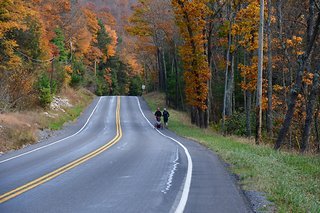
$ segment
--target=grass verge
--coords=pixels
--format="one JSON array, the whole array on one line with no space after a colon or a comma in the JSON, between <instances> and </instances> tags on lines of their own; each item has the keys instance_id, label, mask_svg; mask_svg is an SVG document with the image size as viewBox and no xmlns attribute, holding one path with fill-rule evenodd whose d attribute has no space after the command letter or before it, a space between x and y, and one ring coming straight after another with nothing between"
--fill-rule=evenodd
<instances>
[{"instance_id":1,"label":"grass verge","mask_svg":"<svg viewBox=\"0 0 320 213\"><path fill-rule=\"evenodd\" d=\"M266 193L269 200L275 204L278 212L305 212L320 213L320 160L319 156L306 156L293 153L282 152L276 151L269 147L263 145L257 146L251 141L242 138L224 137L209 129L200 129L190 124L188 114L170 109L170 114L169 129L184 137L192 139L197 141L214 151L225 161L230 164L231 171L239 176L242 187L246 190L251 190L262 191ZM152 110L155 110L157 106L164 106L163 94L154 93L143 96Z\"/></svg>"}]
</instances>

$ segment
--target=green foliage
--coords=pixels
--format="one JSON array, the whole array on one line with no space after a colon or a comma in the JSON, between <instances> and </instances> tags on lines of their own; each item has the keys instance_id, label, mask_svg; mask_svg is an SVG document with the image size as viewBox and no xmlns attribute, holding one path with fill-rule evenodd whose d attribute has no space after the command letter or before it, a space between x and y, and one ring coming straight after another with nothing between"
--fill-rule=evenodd
<instances>
[{"instance_id":1,"label":"green foliage","mask_svg":"<svg viewBox=\"0 0 320 213\"><path fill-rule=\"evenodd\" d=\"M97 76L96 81L96 89L95 91L96 95L101 96L111 95L110 94L110 89L108 85L105 80L101 76Z\"/></svg>"},{"instance_id":2,"label":"green foliage","mask_svg":"<svg viewBox=\"0 0 320 213\"><path fill-rule=\"evenodd\" d=\"M86 70L86 66L83 64L82 60L78 59L72 62L73 69L73 73L71 74L71 78L70 85L73 87L77 87L81 85L85 79L84 77Z\"/></svg>"},{"instance_id":3,"label":"green foliage","mask_svg":"<svg viewBox=\"0 0 320 213\"><path fill-rule=\"evenodd\" d=\"M241 136L245 136L246 134L246 114L243 112L235 112L233 115L225 119L225 132L228 134L233 134ZM254 112L253 114L252 112L250 120L252 128L254 126L255 126Z\"/></svg>"},{"instance_id":4,"label":"green foliage","mask_svg":"<svg viewBox=\"0 0 320 213\"><path fill-rule=\"evenodd\" d=\"M128 75L128 71L129 73L132 69L117 56L113 56L115 57L111 57L104 63L100 63L95 82L96 83L96 87L95 92L97 95L127 95L128 89L128 88L130 81ZM109 82L106 80L106 76L110 78L111 78L111 86L109 86ZM110 70L110 72L106 74L106 69Z\"/></svg>"},{"instance_id":5,"label":"green foliage","mask_svg":"<svg viewBox=\"0 0 320 213\"><path fill-rule=\"evenodd\" d=\"M40 75L36 84L37 89L39 94L39 98L40 104L44 107L45 107L52 102L53 96L56 90L56 82L54 81L52 81L52 87L51 89L50 80L47 74L45 73L44 73Z\"/></svg>"},{"instance_id":6,"label":"green foliage","mask_svg":"<svg viewBox=\"0 0 320 213\"><path fill-rule=\"evenodd\" d=\"M25 21L27 26L28 26L28 29L24 31L16 29L12 33L7 36L10 38L16 40L19 46L19 51L23 53L24 54L28 55L29 58L38 59L42 56L43 52L40 45L41 35L41 25L38 21L31 17L27 17ZM26 59L24 55L20 55Z\"/></svg>"},{"instance_id":7,"label":"green foliage","mask_svg":"<svg viewBox=\"0 0 320 213\"><path fill-rule=\"evenodd\" d=\"M56 28L55 32L56 34L56 35L52 41L52 43L56 45L59 51L59 61L66 62L68 59L68 53L65 47L65 38L63 34L63 32L60 28Z\"/></svg>"},{"instance_id":8,"label":"green foliage","mask_svg":"<svg viewBox=\"0 0 320 213\"><path fill-rule=\"evenodd\" d=\"M101 20L99 18L98 23L100 27L100 28L97 33L98 48L103 52L103 54L107 55L108 54L107 49L107 45L110 44L111 40L111 39L106 31L105 27Z\"/></svg>"},{"instance_id":9,"label":"green foliage","mask_svg":"<svg viewBox=\"0 0 320 213\"><path fill-rule=\"evenodd\" d=\"M134 76L134 77L130 79L130 81L129 94L127 95L136 96L141 96L142 94L142 87L141 89L142 84L142 80L140 76Z\"/></svg>"}]
</instances>

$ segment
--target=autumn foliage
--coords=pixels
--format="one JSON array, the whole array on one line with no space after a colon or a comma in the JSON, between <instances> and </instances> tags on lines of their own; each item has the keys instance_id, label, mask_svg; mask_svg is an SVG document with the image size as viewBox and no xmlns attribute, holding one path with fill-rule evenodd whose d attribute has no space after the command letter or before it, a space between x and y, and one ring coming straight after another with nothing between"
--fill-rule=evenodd
<instances>
[{"instance_id":1,"label":"autumn foliage","mask_svg":"<svg viewBox=\"0 0 320 213\"><path fill-rule=\"evenodd\" d=\"M180 30L180 33L183 39L183 44L180 49L180 52L184 66L185 71L184 76L186 86L185 90L187 102L192 106L201 109L202 111L206 110L207 106L206 102L208 97L208 85L207 83L210 77L210 73L208 63L205 55L204 44L207 42L204 33L203 34L206 24L205 19L209 13L209 9L206 4L207 0L199 1L184 1L178 0L172 2L175 12L176 20Z\"/></svg>"},{"instance_id":2,"label":"autumn foliage","mask_svg":"<svg viewBox=\"0 0 320 213\"><path fill-rule=\"evenodd\" d=\"M0 96L0 111L5 111L17 108L31 107L39 101L41 102L41 97L50 97L60 90L71 85L75 87L84 86L93 91L105 95L121 92L112 88L113 86L129 88L130 81L127 77L132 70L128 61L118 57L118 36L116 30L116 20L107 7L98 7L93 3L89 3L85 1L49 0L1 0L0 5L0 82L1 87ZM119 68L116 63L123 60L128 62L123 63L125 67L117 74ZM122 81L118 80L118 75L125 76ZM124 85L119 86L120 82Z\"/></svg>"}]
</instances>

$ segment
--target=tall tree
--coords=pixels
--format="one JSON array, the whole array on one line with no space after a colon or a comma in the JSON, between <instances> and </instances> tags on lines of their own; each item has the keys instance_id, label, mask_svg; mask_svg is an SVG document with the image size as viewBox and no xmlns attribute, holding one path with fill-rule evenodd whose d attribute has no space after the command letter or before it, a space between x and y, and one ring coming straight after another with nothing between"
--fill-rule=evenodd
<instances>
[{"instance_id":1,"label":"tall tree","mask_svg":"<svg viewBox=\"0 0 320 213\"><path fill-rule=\"evenodd\" d=\"M204 44L207 42L204 34L206 25L206 18L209 14L209 10L207 6L208 0L189 1L175 0L172 2L174 9L176 18L184 43L181 47L180 52L185 69L184 78L186 86L185 91L187 101L192 108L192 116L191 120L195 121L195 124L201 127L208 127L207 120L205 118L205 114L207 109L208 93L208 81L210 77L210 72L206 55L205 56Z\"/></svg>"},{"instance_id":2,"label":"tall tree","mask_svg":"<svg viewBox=\"0 0 320 213\"><path fill-rule=\"evenodd\" d=\"M290 97L288 107L283 124L281 128L276 142L274 148L278 150L281 146L287 133L291 123L295 109L297 98L301 91L303 76L304 71L306 67L311 53L312 53L315 41L318 36L319 32L320 20L320 11L316 14L314 13L310 13L308 18L307 25L307 34L305 41L305 45L303 54L299 55L298 60L298 68L296 71L296 76L295 83L290 92ZM310 0L310 4L313 4L314 0ZM314 20L316 21L309 21Z\"/></svg>"}]
</instances>

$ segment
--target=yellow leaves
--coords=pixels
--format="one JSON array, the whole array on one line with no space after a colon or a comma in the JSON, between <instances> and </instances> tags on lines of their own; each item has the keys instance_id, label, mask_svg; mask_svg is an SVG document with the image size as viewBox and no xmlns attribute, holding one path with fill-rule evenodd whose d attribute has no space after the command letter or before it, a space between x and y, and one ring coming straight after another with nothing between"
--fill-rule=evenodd
<instances>
[{"instance_id":1,"label":"yellow leaves","mask_svg":"<svg viewBox=\"0 0 320 213\"><path fill-rule=\"evenodd\" d=\"M232 27L232 35L234 36L238 35L242 36L239 38L241 38L238 42L241 46L245 47L248 51L252 51L258 48L258 33L259 15L259 11L260 11L258 2L256 1L251 1L248 5L248 6L240 10L237 14L235 22Z\"/></svg>"},{"instance_id":2,"label":"yellow leaves","mask_svg":"<svg viewBox=\"0 0 320 213\"><path fill-rule=\"evenodd\" d=\"M273 85L273 91L278 92L283 90L283 86L276 84L277 85Z\"/></svg>"}]
</instances>

